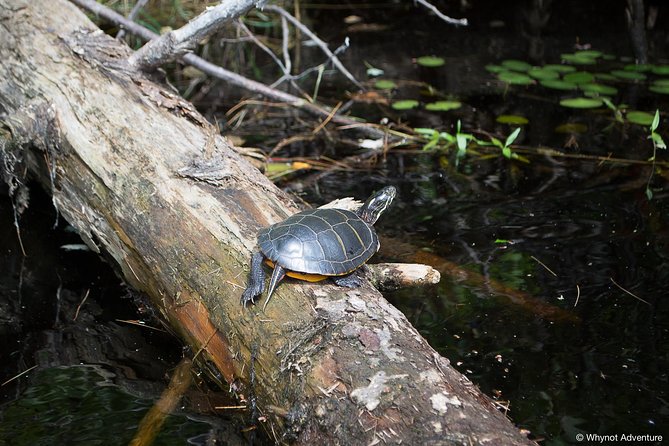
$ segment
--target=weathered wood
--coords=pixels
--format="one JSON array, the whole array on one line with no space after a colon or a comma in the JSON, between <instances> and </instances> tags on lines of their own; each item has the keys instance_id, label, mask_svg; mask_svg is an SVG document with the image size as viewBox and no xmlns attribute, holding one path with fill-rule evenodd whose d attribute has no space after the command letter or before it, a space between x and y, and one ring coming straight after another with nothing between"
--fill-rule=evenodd
<instances>
[{"instance_id":1,"label":"weathered wood","mask_svg":"<svg viewBox=\"0 0 669 446\"><path fill-rule=\"evenodd\" d=\"M74 226L90 247L108 255L128 283L147 294L166 319L202 359L212 362L242 401L249 396L250 357L254 351L255 392L260 413L268 419L260 426L280 442L370 445L377 441L408 444L530 444L485 396L435 352L401 314L368 285L354 291L324 284L282 283L264 315L258 307L246 311L239 303L257 230L298 210L289 198L239 156L189 104L124 65L130 50L99 31L78 9L63 0L0 0L0 120L10 136L1 141L4 158L19 157L13 173L23 180L24 166L47 187L59 212Z\"/></svg>"}]
</instances>

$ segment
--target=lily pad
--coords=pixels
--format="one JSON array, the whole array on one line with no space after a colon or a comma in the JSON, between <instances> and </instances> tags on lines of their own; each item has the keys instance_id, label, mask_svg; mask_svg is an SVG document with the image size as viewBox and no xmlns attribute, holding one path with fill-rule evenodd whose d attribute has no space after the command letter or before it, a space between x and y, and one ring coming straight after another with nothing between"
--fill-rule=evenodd
<instances>
[{"instance_id":1,"label":"lily pad","mask_svg":"<svg viewBox=\"0 0 669 446\"><path fill-rule=\"evenodd\" d=\"M669 85L652 85L649 87L649 91L660 94L669 94Z\"/></svg>"},{"instance_id":2,"label":"lily pad","mask_svg":"<svg viewBox=\"0 0 669 446\"><path fill-rule=\"evenodd\" d=\"M653 73L657 75L665 75L669 74L669 65L658 65L660 66L655 66L652 70Z\"/></svg>"},{"instance_id":3,"label":"lily pad","mask_svg":"<svg viewBox=\"0 0 669 446\"><path fill-rule=\"evenodd\" d=\"M600 51L596 50L581 50L576 52L575 51L575 55L579 57L596 58L600 57L604 54Z\"/></svg>"},{"instance_id":4,"label":"lily pad","mask_svg":"<svg viewBox=\"0 0 669 446\"><path fill-rule=\"evenodd\" d=\"M534 81L529 76L525 74L512 71L505 71L498 74L498 78L503 81L510 84L521 85L525 85L532 84Z\"/></svg>"},{"instance_id":5,"label":"lily pad","mask_svg":"<svg viewBox=\"0 0 669 446\"><path fill-rule=\"evenodd\" d=\"M415 108L420 104L417 100L406 99L408 100L399 100L392 103L391 107L396 110L409 110Z\"/></svg>"},{"instance_id":6,"label":"lily pad","mask_svg":"<svg viewBox=\"0 0 669 446\"><path fill-rule=\"evenodd\" d=\"M595 78L602 81L615 81L619 80L619 79L612 75L608 73L595 73Z\"/></svg>"},{"instance_id":7,"label":"lily pad","mask_svg":"<svg viewBox=\"0 0 669 446\"><path fill-rule=\"evenodd\" d=\"M621 79L632 80L646 80L646 75L640 72L627 70L614 70L610 72L614 76Z\"/></svg>"},{"instance_id":8,"label":"lily pad","mask_svg":"<svg viewBox=\"0 0 669 446\"><path fill-rule=\"evenodd\" d=\"M416 59L416 64L426 67L437 67L441 66L445 64L445 60L443 58L435 56L423 56Z\"/></svg>"},{"instance_id":9,"label":"lily pad","mask_svg":"<svg viewBox=\"0 0 669 446\"><path fill-rule=\"evenodd\" d=\"M594 75L591 73L583 71L576 71L578 72L569 73L564 76L564 81L573 83L578 84L583 84L592 83L594 80Z\"/></svg>"},{"instance_id":10,"label":"lily pad","mask_svg":"<svg viewBox=\"0 0 669 446\"><path fill-rule=\"evenodd\" d=\"M614 87L606 85L594 83L585 84L579 85L579 88L585 92L598 94L605 95L613 95L617 94L618 90Z\"/></svg>"},{"instance_id":11,"label":"lily pad","mask_svg":"<svg viewBox=\"0 0 669 446\"><path fill-rule=\"evenodd\" d=\"M446 111L460 108L462 105L462 103L458 101L436 101L438 102L429 103L425 105L425 109L431 111Z\"/></svg>"},{"instance_id":12,"label":"lily pad","mask_svg":"<svg viewBox=\"0 0 669 446\"><path fill-rule=\"evenodd\" d=\"M530 64L526 62L518 60L508 59L510 60L504 60L501 65L508 70L512 70L522 72L526 72L532 68Z\"/></svg>"},{"instance_id":13,"label":"lily pad","mask_svg":"<svg viewBox=\"0 0 669 446\"><path fill-rule=\"evenodd\" d=\"M654 86L669 86L669 79L656 79L653 83Z\"/></svg>"},{"instance_id":14,"label":"lily pad","mask_svg":"<svg viewBox=\"0 0 669 446\"><path fill-rule=\"evenodd\" d=\"M518 115L501 115L496 118L496 122L503 124L524 125L530 121L528 119L522 116Z\"/></svg>"},{"instance_id":15,"label":"lily pad","mask_svg":"<svg viewBox=\"0 0 669 446\"><path fill-rule=\"evenodd\" d=\"M559 90L572 90L577 88L577 84L558 79L552 80L541 80L540 83L543 87Z\"/></svg>"},{"instance_id":16,"label":"lily pad","mask_svg":"<svg viewBox=\"0 0 669 446\"><path fill-rule=\"evenodd\" d=\"M396 83L390 80L385 79L381 79L376 81L374 85L376 89L386 90L393 89L397 87Z\"/></svg>"},{"instance_id":17,"label":"lily pad","mask_svg":"<svg viewBox=\"0 0 669 446\"><path fill-rule=\"evenodd\" d=\"M570 65L558 64L548 64L543 67L544 69L554 71L560 73L568 73L576 71L576 68Z\"/></svg>"},{"instance_id":18,"label":"lily pad","mask_svg":"<svg viewBox=\"0 0 669 446\"><path fill-rule=\"evenodd\" d=\"M627 120L632 123L641 125L645 126L649 126L653 121L654 115L646 112L640 111L629 111L626 115Z\"/></svg>"},{"instance_id":19,"label":"lily pad","mask_svg":"<svg viewBox=\"0 0 669 446\"><path fill-rule=\"evenodd\" d=\"M561 59L569 63L580 65L588 65L596 63L596 58L587 55L583 55L577 53L573 54L561 54Z\"/></svg>"},{"instance_id":20,"label":"lily pad","mask_svg":"<svg viewBox=\"0 0 669 446\"><path fill-rule=\"evenodd\" d=\"M651 71L654 67L653 65L647 64L629 64L624 67L624 70L628 71L645 72Z\"/></svg>"},{"instance_id":21,"label":"lily pad","mask_svg":"<svg viewBox=\"0 0 669 446\"><path fill-rule=\"evenodd\" d=\"M597 108L603 105L603 101L598 98L591 98L580 97L574 98L564 99L560 101L560 105L570 108L577 108L582 109Z\"/></svg>"},{"instance_id":22,"label":"lily pad","mask_svg":"<svg viewBox=\"0 0 669 446\"><path fill-rule=\"evenodd\" d=\"M490 65L486 65L485 68L488 72L494 73L498 73L506 70L505 68L499 65L489 64Z\"/></svg>"},{"instance_id":23,"label":"lily pad","mask_svg":"<svg viewBox=\"0 0 669 446\"><path fill-rule=\"evenodd\" d=\"M559 73L556 71L550 70L543 68L534 67L528 71L528 75L536 79L543 80L555 79L559 78Z\"/></svg>"}]
</instances>

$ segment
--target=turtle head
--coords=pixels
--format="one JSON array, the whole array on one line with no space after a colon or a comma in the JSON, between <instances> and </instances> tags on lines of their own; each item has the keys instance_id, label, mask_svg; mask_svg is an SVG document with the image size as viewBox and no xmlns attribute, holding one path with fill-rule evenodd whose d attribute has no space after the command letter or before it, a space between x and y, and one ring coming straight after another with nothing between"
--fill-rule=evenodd
<instances>
[{"instance_id":1,"label":"turtle head","mask_svg":"<svg viewBox=\"0 0 669 446\"><path fill-rule=\"evenodd\" d=\"M366 201L358 211L358 214L361 219L371 225L375 223L379 217L388 207L396 196L396 188L392 186L387 186L374 194Z\"/></svg>"}]
</instances>

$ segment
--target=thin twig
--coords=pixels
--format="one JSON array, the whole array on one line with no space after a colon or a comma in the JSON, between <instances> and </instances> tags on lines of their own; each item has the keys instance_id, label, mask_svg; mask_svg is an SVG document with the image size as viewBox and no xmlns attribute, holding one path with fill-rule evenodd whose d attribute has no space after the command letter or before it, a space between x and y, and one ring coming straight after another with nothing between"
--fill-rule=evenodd
<instances>
[{"instance_id":1,"label":"thin twig","mask_svg":"<svg viewBox=\"0 0 669 446\"><path fill-rule=\"evenodd\" d=\"M39 366L37 365L35 365L31 367L20 373L9 379L1 384L0 383L0 387L4 386L14 380L15 380L29 372Z\"/></svg>"},{"instance_id":2,"label":"thin twig","mask_svg":"<svg viewBox=\"0 0 669 446\"><path fill-rule=\"evenodd\" d=\"M578 284L576 284L577 293L575 303L574 302L574 307L576 307L579 301L580 295L580 288Z\"/></svg>"},{"instance_id":3,"label":"thin twig","mask_svg":"<svg viewBox=\"0 0 669 446\"><path fill-rule=\"evenodd\" d=\"M531 256L531 258L537 262L542 266L555 277L558 277L556 273L554 272L546 265L534 256Z\"/></svg>"},{"instance_id":4,"label":"thin twig","mask_svg":"<svg viewBox=\"0 0 669 446\"><path fill-rule=\"evenodd\" d=\"M73 318L73 321L76 321L77 319L81 308L86 301L90 293L90 289L87 289L85 295L82 300L79 304L76 309L75 314Z\"/></svg>"},{"instance_id":5,"label":"thin twig","mask_svg":"<svg viewBox=\"0 0 669 446\"><path fill-rule=\"evenodd\" d=\"M188 64L213 77L220 79L247 90L306 111L314 115L326 117L330 115L330 110L324 107L306 101L298 97L269 87L259 82L248 79L236 73L224 69L193 54L186 54L181 59L184 63ZM121 15L99 3L94 0L69 0L73 3L113 23L123 25L127 30L143 39L148 40L158 37L155 33L127 19ZM345 116L335 115L331 121L341 125L354 126L370 137L378 138L384 136L384 131L371 124L365 124Z\"/></svg>"},{"instance_id":6,"label":"thin twig","mask_svg":"<svg viewBox=\"0 0 669 446\"><path fill-rule=\"evenodd\" d=\"M621 290L627 294L644 303L648 305L652 305L647 301L637 296L620 285L611 277L610 278L611 282Z\"/></svg>"},{"instance_id":7,"label":"thin twig","mask_svg":"<svg viewBox=\"0 0 669 446\"><path fill-rule=\"evenodd\" d=\"M137 326L140 327L150 329L157 331L166 333L167 331L163 329L151 326L146 324L141 321L133 320L129 320L115 319L116 322L119 322Z\"/></svg>"},{"instance_id":8,"label":"thin twig","mask_svg":"<svg viewBox=\"0 0 669 446\"><path fill-rule=\"evenodd\" d=\"M337 69L353 83L359 88L363 90L365 89L362 85L343 65L336 56L318 36L284 9L274 5L268 5L264 7L264 11L272 11L277 13L284 17L311 39L329 58Z\"/></svg>"},{"instance_id":9,"label":"thin twig","mask_svg":"<svg viewBox=\"0 0 669 446\"><path fill-rule=\"evenodd\" d=\"M431 10L438 17L444 21L451 24L458 26L468 26L468 21L466 18L460 19L454 19L445 15L439 11L436 7L429 3L425 0L414 0L418 3Z\"/></svg>"},{"instance_id":10,"label":"thin twig","mask_svg":"<svg viewBox=\"0 0 669 446\"><path fill-rule=\"evenodd\" d=\"M148 2L148 0L138 0L131 10L127 17L129 20L134 21L139 12ZM120 40L124 37L126 32L124 28L121 28L117 34L116 39Z\"/></svg>"}]
</instances>

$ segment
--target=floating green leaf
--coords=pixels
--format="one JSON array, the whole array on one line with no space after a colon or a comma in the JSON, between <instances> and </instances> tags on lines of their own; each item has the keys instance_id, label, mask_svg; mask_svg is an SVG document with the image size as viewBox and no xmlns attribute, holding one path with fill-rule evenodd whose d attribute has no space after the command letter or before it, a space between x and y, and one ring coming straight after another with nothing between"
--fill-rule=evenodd
<instances>
[{"instance_id":1,"label":"floating green leaf","mask_svg":"<svg viewBox=\"0 0 669 446\"><path fill-rule=\"evenodd\" d=\"M619 79L612 75L607 73L595 73L595 78L602 81L618 81Z\"/></svg>"},{"instance_id":2,"label":"floating green leaf","mask_svg":"<svg viewBox=\"0 0 669 446\"><path fill-rule=\"evenodd\" d=\"M664 78L662 79L656 79L654 82L653 80L653 85L658 86L669 86L669 79Z\"/></svg>"},{"instance_id":3,"label":"floating green leaf","mask_svg":"<svg viewBox=\"0 0 669 446\"><path fill-rule=\"evenodd\" d=\"M649 87L649 91L660 94L669 94L669 85L658 85L654 84L656 85L652 85Z\"/></svg>"},{"instance_id":4,"label":"floating green leaf","mask_svg":"<svg viewBox=\"0 0 669 446\"><path fill-rule=\"evenodd\" d=\"M438 102L429 103L425 105L425 109L431 111L446 111L460 108L462 106L461 102L457 101L436 101Z\"/></svg>"},{"instance_id":5,"label":"floating green leaf","mask_svg":"<svg viewBox=\"0 0 669 446\"><path fill-rule=\"evenodd\" d=\"M640 72L627 70L614 70L610 72L614 76L621 79L632 80L646 80L646 75Z\"/></svg>"},{"instance_id":6,"label":"floating green leaf","mask_svg":"<svg viewBox=\"0 0 669 446\"><path fill-rule=\"evenodd\" d=\"M526 62L518 60L508 59L510 60L504 60L501 65L508 70L512 70L522 72L526 72L532 68L530 64Z\"/></svg>"},{"instance_id":7,"label":"floating green leaf","mask_svg":"<svg viewBox=\"0 0 669 446\"><path fill-rule=\"evenodd\" d=\"M393 89L397 87L396 83L390 80L384 79L380 79L375 82L374 86L378 89L386 90Z\"/></svg>"},{"instance_id":8,"label":"floating green leaf","mask_svg":"<svg viewBox=\"0 0 669 446\"><path fill-rule=\"evenodd\" d=\"M496 122L503 124L524 125L528 123L528 119L522 116L518 115L501 115L496 118Z\"/></svg>"},{"instance_id":9,"label":"floating green leaf","mask_svg":"<svg viewBox=\"0 0 669 446\"><path fill-rule=\"evenodd\" d=\"M522 85L526 85L531 84L534 82L528 75L520 73L513 71L505 71L498 74L498 78L501 80L510 84Z\"/></svg>"},{"instance_id":10,"label":"floating green leaf","mask_svg":"<svg viewBox=\"0 0 669 446\"><path fill-rule=\"evenodd\" d=\"M556 64L548 64L543 67L544 69L554 71L560 73L568 73L576 71L576 68L570 65Z\"/></svg>"},{"instance_id":11,"label":"floating green leaf","mask_svg":"<svg viewBox=\"0 0 669 446\"><path fill-rule=\"evenodd\" d=\"M445 64L445 60L443 58L435 56L423 56L416 59L416 64L426 67L437 67L441 66Z\"/></svg>"},{"instance_id":12,"label":"floating green leaf","mask_svg":"<svg viewBox=\"0 0 669 446\"><path fill-rule=\"evenodd\" d=\"M603 105L603 101L598 98L590 98L580 97L576 98L564 99L560 101L560 105L570 108L577 108L584 109L593 108L597 108Z\"/></svg>"},{"instance_id":13,"label":"floating green leaf","mask_svg":"<svg viewBox=\"0 0 669 446\"><path fill-rule=\"evenodd\" d=\"M653 121L654 115L646 112L640 111L629 111L626 115L627 120L632 123L641 125L645 126L649 126Z\"/></svg>"},{"instance_id":14,"label":"floating green leaf","mask_svg":"<svg viewBox=\"0 0 669 446\"><path fill-rule=\"evenodd\" d=\"M577 72L569 73L564 76L564 81L577 84L583 84L592 83L594 80L594 75L591 73L583 71L579 71Z\"/></svg>"},{"instance_id":15,"label":"floating green leaf","mask_svg":"<svg viewBox=\"0 0 669 446\"><path fill-rule=\"evenodd\" d=\"M546 80L555 79L559 78L559 73L556 71L550 70L543 68L534 67L528 71L528 75L536 79L542 80Z\"/></svg>"},{"instance_id":16,"label":"floating green leaf","mask_svg":"<svg viewBox=\"0 0 669 446\"><path fill-rule=\"evenodd\" d=\"M494 73L498 73L506 70L505 68L499 65L489 64L490 65L486 65L485 68L488 72Z\"/></svg>"},{"instance_id":17,"label":"floating green leaf","mask_svg":"<svg viewBox=\"0 0 669 446\"><path fill-rule=\"evenodd\" d=\"M582 55L578 53L573 54L562 54L561 59L569 63L580 65L588 65L596 63L596 58L586 55Z\"/></svg>"},{"instance_id":18,"label":"floating green leaf","mask_svg":"<svg viewBox=\"0 0 669 446\"><path fill-rule=\"evenodd\" d=\"M407 99L409 100L399 100L392 103L392 108L396 110L409 110L417 107L419 103L417 100L413 100Z\"/></svg>"},{"instance_id":19,"label":"floating green leaf","mask_svg":"<svg viewBox=\"0 0 669 446\"><path fill-rule=\"evenodd\" d=\"M654 67L653 65L647 64L629 64L624 67L624 70L628 71L645 72L651 71Z\"/></svg>"},{"instance_id":20,"label":"floating green leaf","mask_svg":"<svg viewBox=\"0 0 669 446\"><path fill-rule=\"evenodd\" d=\"M577 88L577 85L575 83L569 82L562 80L557 79L553 80L541 80L540 83L544 87L553 89L562 90L572 90Z\"/></svg>"},{"instance_id":21,"label":"floating green leaf","mask_svg":"<svg viewBox=\"0 0 669 446\"><path fill-rule=\"evenodd\" d=\"M604 54L600 51L594 50L582 50L575 52L575 55L579 57L593 58L597 58L602 56Z\"/></svg>"},{"instance_id":22,"label":"floating green leaf","mask_svg":"<svg viewBox=\"0 0 669 446\"><path fill-rule=\"evenodd\" d=\"M652 70L653 73L657 75L668 75L669 73L669 65L661 65L657 66L654 66Z\"/></svg>"},{"instance_id":23,"label":"floating green leaf","mask_svg":"<svg viewBox=\"0 0 669 446\"><path fill-rule=\"evenodd\" d=\"M605 95L613 95L617 94L618 90L614 87L606 85L594 83L589 83L587 84L579 85L579 88L585 92L598 94Z\"/></svg>"}]
</instances>

